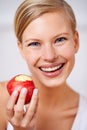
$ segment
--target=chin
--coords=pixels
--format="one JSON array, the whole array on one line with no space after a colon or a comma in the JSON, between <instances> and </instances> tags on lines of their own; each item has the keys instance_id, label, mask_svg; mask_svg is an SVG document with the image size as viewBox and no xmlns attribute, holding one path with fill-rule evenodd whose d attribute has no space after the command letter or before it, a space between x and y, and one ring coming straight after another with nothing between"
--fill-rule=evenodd
<instances>
[{"instance_id":1,"label":"chin","mask_svg":"<svg viewBox=\"0 0 87 130\"><path fill-rule=\"evenodd\" d=\"M62 86L66 83L66 80L57 78L52 79L46 80L45 79L39 83L43 84L40 86L44 86L48 88L56 88Z\"/></svg>"}]
</instances>

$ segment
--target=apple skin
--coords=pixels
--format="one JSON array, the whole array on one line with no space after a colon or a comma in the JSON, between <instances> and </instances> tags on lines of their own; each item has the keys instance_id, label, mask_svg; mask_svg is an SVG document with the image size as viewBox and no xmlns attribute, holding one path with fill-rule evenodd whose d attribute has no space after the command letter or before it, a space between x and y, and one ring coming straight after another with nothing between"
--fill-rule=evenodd
<instances>
[{"instance_id":1,"label":"apple skin","mask_svg":"<svg viewBox=\"0 0 87 130\"><path fill-rule=\"evenodd\" d=\"M10 80L9 81L7 84L7 89L10 95L12 94L14 90L17 90L20 95L20 92L22 88L27 88L28 91L26 96L25 103L26 104L30 102L33 92L34 88L35 88L32 78L29 76L24 74L20 74L15 76Z\"/></svg>"}]
</instances>

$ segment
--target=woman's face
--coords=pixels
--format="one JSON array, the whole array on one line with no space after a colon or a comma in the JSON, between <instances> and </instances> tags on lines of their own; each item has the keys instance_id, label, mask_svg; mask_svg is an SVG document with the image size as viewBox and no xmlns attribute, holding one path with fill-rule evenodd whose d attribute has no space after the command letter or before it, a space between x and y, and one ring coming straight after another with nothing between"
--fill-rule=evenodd
<instances>
[{"instance_id":1,"label":"woman's face","mask_svg":"<svg viewBox=\"0 0 87 130\"><path fill-rule=\"evenodd\" d=\"M47 13L32 21L27 27L23 33L22 39L22 43L19 43L19 47L22 54L28 65L29 69L30 70L35 81L39 83L39 85L43 85L49 87L56 87L62 84L66 81L66 79L70 73L73 67L74 63L74 56L78 49L78 35L76 31L75 34L72 31L71 26L64 13L58 12L50 12L52 13Z\"/></svg>"}]
</instances>

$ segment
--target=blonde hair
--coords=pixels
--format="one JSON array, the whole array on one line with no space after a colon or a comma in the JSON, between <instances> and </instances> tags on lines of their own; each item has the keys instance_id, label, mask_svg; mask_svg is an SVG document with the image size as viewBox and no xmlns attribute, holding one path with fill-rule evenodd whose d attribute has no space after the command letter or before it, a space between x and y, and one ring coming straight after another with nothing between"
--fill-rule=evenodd
<instances>
[{"instance_id":1,"label":"blonde hair","mask_svg":"<svg viewBox=\"0 0 87 130\"><path fill-rule=\"evenodd\" d=\"M22 39L22 35L24 31L30 22L42 15L42 14L54 11L62 10L61 11L65 12L65 13L67 17L70 22L72 29L74 32L76 29L76 21L74 13L71 7L68 3L63 0L24 0L23 4L22 2L21 4L18 8L15 15L14 24L15 33L17 38L21 43Z\"/></svg>"}]
</instances>

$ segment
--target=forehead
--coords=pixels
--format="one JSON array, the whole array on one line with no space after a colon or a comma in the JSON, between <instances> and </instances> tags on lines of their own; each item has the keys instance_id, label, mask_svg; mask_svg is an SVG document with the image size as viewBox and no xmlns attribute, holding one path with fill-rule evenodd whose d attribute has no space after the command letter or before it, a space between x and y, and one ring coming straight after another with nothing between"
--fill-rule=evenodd
<instances>
[{"instance_id":1,"label":"forehead","mask_svg":"<svg viewBox=\"0 0 87 130\"><path fill-rule=\"evenodd\" d=\"M55 32L55 33L59 31L60 32L64 31L68 31L71 30L71 26L69 20L64 12L58 11L54 12L52 12L46 13L35 19L28 25L23 34L23 36L26 36L26 34L32 35L33 34L39 34L43 33L41 34L45 33L47 36L47 34L53 32L51 33Z\"/></svg>"}]
</instances>

